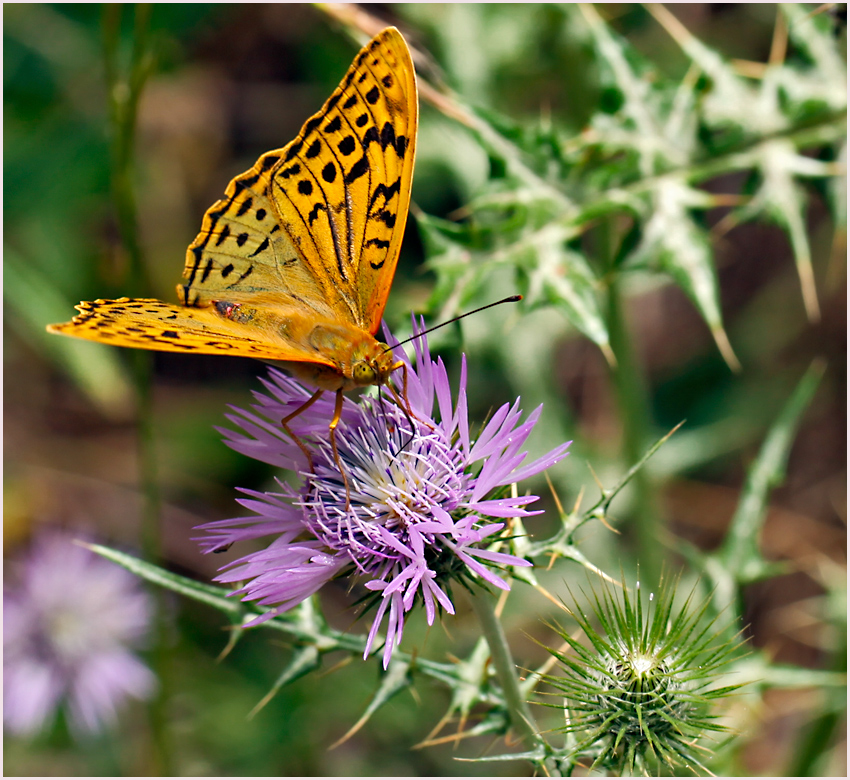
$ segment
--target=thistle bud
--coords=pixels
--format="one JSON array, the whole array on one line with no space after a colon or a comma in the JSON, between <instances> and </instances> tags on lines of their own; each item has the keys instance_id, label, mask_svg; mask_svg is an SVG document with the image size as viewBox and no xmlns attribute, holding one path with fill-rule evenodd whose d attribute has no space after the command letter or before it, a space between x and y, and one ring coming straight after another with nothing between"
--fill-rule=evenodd
<instances>
[{"instance_id":1,"label":"thistle bud","mask_svg":"<svg viewBox=\"0 0 850 780\"><path fill-rule=\"evenodd\" d=\"M630 595L623 580L622 595L606 582L592 597L592 617L579 609L569 610L587 639L586 644L563 629L556 629L574 653L549 650L562 664L563 676L547 676L545 681L558 691L559 704L546 704L564 708L565 725L560 730L569 735L568 759L572 764L592 762L592 767L622 773L657 772L663 764L709 773L703 763L705 750L697 743L706 732L726 731L711 711L712 701L735 690L739 685L717 686L722 670L739 643L724 630L712 629L717 619L706 620L710 599L694 607L692 591L681 608L673 611L677 583L662 582L657 599L652 593L646 607L638 582L635 595Z\"/></svg>"}]
</instances>

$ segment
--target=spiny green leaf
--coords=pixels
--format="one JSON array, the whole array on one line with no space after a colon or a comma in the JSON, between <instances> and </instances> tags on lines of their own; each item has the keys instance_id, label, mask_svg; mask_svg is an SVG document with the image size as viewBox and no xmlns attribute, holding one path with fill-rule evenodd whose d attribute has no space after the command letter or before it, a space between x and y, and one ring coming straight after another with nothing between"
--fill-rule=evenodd
<instances>
[{"instance_id":1,"label":"spiny green leaf","mask_svg":"<svg viewBox=\"0 0 850 780\"><path fill-rule=\"evenodd\" d=\"M391 661L386 671L382 673L379 686L369 703L364 713L355 725L339 740L332 747L336 747L346 741L360 729L378 709L398 693L411 685L411 678L410 674L412 665L410 660L401 660L396 653Z\"/></svg>"},{"instance_id":2,"label":"spiny green leaf","mask_svg":"<svg viewBox=\"0 0 850 780\"><path fill-rule=\"evenodd\" d=\"M320 657L319 650L312 644L295 650L289 662L279 676L268 693L263 698L252 710L249 714L249 718L254 717L262 708L266 706L281 688L297 679L318 668L320 664Z\"/></svg>"},{"instance_id":3,"label":"spiny green leaf","mask_svg":"<svg viewBox=\"0 0 850 780\"><path fill-rule=\"evenodd\" d=\"M737 583L742 584L754 581L764 575L766 565L758 547L758 538L764 519L771 490L782 482L789 453L798 424L817 388L825 370L825 363L816 360L808 369L768 434L754 463L750 466L741 499L722 547L716 555L725 570L732 573Z\"/></svg>"},{"instance_id":4,"label":"spiny green leaf","mask_svg":"<svg viewBox=\"0 0 850 780\"><path fill-rule=\"evenodd\" d=\"M739 370L740 366L723 328L719 299L719 286L713 260L713 253L705 232L697 228L690 216L689 209L696 207L706 208L710 204L707 194L691 189L680 177L668 176L658 180L652 192L651 215L646 223L642 242L626 262L632 264L644 263L668 273L694 303L706 321L727 364L734 370Z\"/></svg>"}]
</instances>

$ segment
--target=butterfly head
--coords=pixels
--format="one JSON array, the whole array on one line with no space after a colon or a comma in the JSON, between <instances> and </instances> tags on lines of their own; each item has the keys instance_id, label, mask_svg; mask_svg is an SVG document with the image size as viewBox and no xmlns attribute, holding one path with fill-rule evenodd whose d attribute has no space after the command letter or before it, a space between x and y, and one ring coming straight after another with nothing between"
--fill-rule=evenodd
<instances>
[{"instance_id":1,"label":"butterfly head","mask_svg":"<svg viewBox=\"0 0 850 780\"><path fill-rule=\"evenodd\" d=\"M369 352L353 362L351 369L351 380L355 386L361 387L365 386L386 384L392 371L400 366L392 353L385 344L376 341L370 345Z\"/></svg>"}]
</instances>

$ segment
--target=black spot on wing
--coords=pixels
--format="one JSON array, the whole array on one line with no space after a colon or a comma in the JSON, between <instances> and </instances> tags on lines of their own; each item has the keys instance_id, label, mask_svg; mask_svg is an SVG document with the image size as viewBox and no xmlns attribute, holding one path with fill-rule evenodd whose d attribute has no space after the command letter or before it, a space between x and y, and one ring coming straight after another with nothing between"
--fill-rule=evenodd
<instances>
[{"instance_id":1,"label":"black spot on wing","mask_svg":"<svg viewBox=\"0 0 850 780\"><path fill-rule=\"evenodd\" d=\"M323 120L323 116L315 116L309 120L304 126L302 133L303 138L307 138L320 124Z\"/></svg>"},{"instance_id":2,"label":"black spot on wing","mask_svg":"<svg viewBox=\"0 0 850 780\"><path fill-rule=\"evenodd\" d=\"M270 242L268 237L265 237L263 241L254 252L249 255L249 257L253 257L257 255L261 252L265 250L269 247Z\"/></svg>"},{"instance_id":3,"label":"black spot on wing","mask_svg":"<svg viewBox=\"0 0 850 780\"><path fill-rule=\"evenodd\" d=\"M380 143L380 136L375 126L370 126L366 131L363 136L362 143L364 148L366 148L372 143Z\"/></svg>"},{"instance_id":4,"label":"black spot on wing","mask_svg":"<svg viewBox=\"0 0 850 780\"><path fill-rule=\"evenodd\" d=\"M312 194L313 188L312 182L306 179L298 181L298 191L300 194L310 196L308 195Z\"/></svg>"},{"instance_id":5,"label":"black spot on wing","mask_svg":"<svg viewBox=\"0 0 850 780\"><path fill-rule=\"evenodd\" d=\"M380 211L375 217L375 218L384 222L389 228L394 228L396 221L396 215L385 209Z\"/></svg>"},{"instance_id":6,"label":"black spot on wing","mask_svg":"<svg viewBox=\"0 0 850 780\"><path fill-rule=\"evenodd\" d=\"M238 195L240 190L248 190L256 184L259 179L259 174L254 174L243 177L245 178L237 178L233 180L235 187L234 194L226 206L225 210L229 208L233 201Z\"/></svg>"},{"instance_id":7,"label":"black spot on wing","mask_svg":"<svg viewBox=\"0 0 850 780\"><path fill-rule=\"evenodd\" d=\"M237 246L241 247L245 244L249 237L248 233L240 233L236 238Z\"/></svg>"},{"instance_id":8,"label":"black spot on wing","mask_svg":"<svg viewBox=\"0 0 850 780\"><path fill-rule=\"evenodd\" d=\"M376 238L373 238L366 242L365 246L374 246L380 249L386 249L390 247L390 242L388 241Z\"/></svg>"},{"instance_id":9,"label":"black spot on wing","mask_svg":"<svg viewBox=\"0 0 850 780\"><path fill-rule=\"evenodd\" d=\"M328 162L325 166L322 171L322 177L326 182L331 183L335 180L336 176L336 168L332 162Z\"/></svg>"},{"instance_id":10,"label":"black spot on wing","mask_svg":"<svg viewBox=\"0 0 850 780\"><path fill-rule=\"evenodd\" d=\"M311 210L308 215L308 224L311 225L321 211L327 212L327 209L324 203L316 203Z\"/></svg>"},{"instance_id":11,"label":"black spot on wing","mask_svg":"<svg viewBox=\"0 0 850 780\"><path fill-rule=\"evenodd\" d=\"M395 143L396 139L395 130L393 126L390 122L386 122L381 131L381 145L384 150L391 144L395 149Z\"/></svg>"},{"instance_id":12,"label":"black spot on wing","mask_svg":"<svg viewBox=\"0 0 850 780\"><path fill-rule=\"evenodd\" d=\"M369 118L368 114L364 113L359 116L355 121L355 123L358 127L362 127L368 122Z\"/></svg>"},{"instance_id":13,"label":"black spot on wing","mask_svg":"<svg viewBox=\"0 0 850 780\"><path fill-rule=\"evenodd\" d=\"M341 120L338 114L325 126L324 131L327 133L334 133L338 132L341 128Z\"/></svg>"},{"instance_id":14,"label":"black spot on wing","mask_svg":"<svg viewBox=\"0 0 850 780\"><path fill-rule=\"evenodd\" d=\"M259 221L263 221L265 218L267 214L266 210L262 208L258 208L256 212L256 219Z\"/></svg>"},{"instance_id":15,"label":"black spot on wing","mask_svg":"<svg viewBox=\"0 0 850 780\"><path fill-rule=\"evenodd\" d=\"M233 272L234 268L233 264L229 263L221 269L221 274L222 278L226 278Z\"/></svg>"},{"instance_id":16,"label":"black spot on wing","mask_svg":"<svg viewBox=\"0 0 850 780\"><path fill-rule=\"evenodd\" d=\"M354 164L345 176L345 183L350 184L368 172L369 168L368 160L364 155Z\"/></svg>"},{"instance_id":17,"label":"black spot on wing","mask_svg":"<svg viewBox=\"0 0 850 780\"><path fill-rule=\"evenodd\" d=\"M370 212L378 198L382 197L385 205L400 191L401 180L400 176L394 183L388 186L382 183L378 184L370 199L369 206Z\"/></svg>"},{"instance_id":18,"label":"black spot on wing","mask_svg":"<svg viewBox=\"0 0 850 780\"><path fill-rule=\"evenodd\" d=\"M343 105L343 109L348 110L354 107L357 103L358 98L356 94L352 94L346 101Z\"/></svg>"},{"instance_id":19,"label":"black spot on wing","mask_svg":"<svg viewBox=\"0 0 850 780\"><path fill-rule=\"evenodd\" d=\"M302 141L299 140L292 143L292 144L287 151L284 158L284 161L287 162L299 154L303 145Z\"/></svg>"},{"instance_id":20,"label":"black spot on wing","mask_svg":"<svg viewBox=\"0 0 850 780\"><path fill-rule=\"evenodd\" d=\"M225 225L218 237L215 243L216 246L220 246L224 241L230 234L229 225Z\"/></svg>"},{"instance_id":21,"label":"black spot on wing","mask_svg":"<svg viewBox=\"0 0 850 780\"><path fill-rule=\"evenodd\" d=\"M201 283L205 282L209 276L212 270L213 265L213 261L209 258L208 260L201 277Z\"/></svg>"},{"instance_id":22,"label":"black spot on wing","mask_svg":"<svg viewBox=\"0 0 850 780\"><path fill-rule=\"evenodd\" d=\"M309 159L312 159L318 156L321 151L321 143L319 140L315 140L310 146L306 152L305 157Z\"/></svg>"},{"instance_id":23,"label":"black spot on wing","mask_svg":"<svg viewBox=\"0 0 850 780\"><path fill-rule=\"evenodd\" d=\"M253 205L253 198L247 198L240 204L236 214L237 217L241 217L251 209Z\"/></svg>"},{"instance_id":24,"label":"black spot on wing","mask_svg":"<svg viewBox=\"0 0 850 780\"><path fill-rule=\"evenodd\" d=\"M380 95L380 91L377 86L373 86L365 96L366 101L373 106L377 102Z\"/></svg>"},{"instance_id":25,"label":"black spot on wing","mask_svg":"<svg viewBox=\"0 0 850 780\"><path fill-rule=\"evenodd\" d=\"M273 167L276 162L280 159L278 155L267 155L262 159L261 170L266 171Z\"/></svg>"},{"instance_id":26,"label":"black spot on wing","mask_svg":"<svg viewBox=\"0 0 850 780\"><path fill-rule=\"evenodd\" d=\"M354 151L356 147L356 143L354 138L352 135L348 135L339 142L338 148L343 155L350 155Z\"/></svg>"}]
</instances>

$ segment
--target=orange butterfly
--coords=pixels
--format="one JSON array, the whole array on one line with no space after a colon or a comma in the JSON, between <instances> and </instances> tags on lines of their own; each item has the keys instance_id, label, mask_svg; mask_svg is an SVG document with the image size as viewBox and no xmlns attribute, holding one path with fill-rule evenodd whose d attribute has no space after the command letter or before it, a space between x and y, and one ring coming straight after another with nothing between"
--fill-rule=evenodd
<instances>
[{"instance_id":1,"label":"orange butterfly","mask_svg":"<svg viewBox=\"0 0 850 780\"><path fill-rule=\"evenodd\" d=\"M393 279L409 207L418 123L418 101L414 67L408 47L397 28L386 28L360 51L337 89L288 146L262 155L252 169L232 180L221 199L205 213L200 234L188 248L182 283L177 286L179 306L152 299L98 300L79 304L73 321L49 326L47 331L120 346L176 352L247 356L278 363L319 390L300 408L283 420L283 426L327 390L337 392L335 415L330 427L332 445L342 406L342 392L360 386L386 383L391 372L400 366L386 346L375 339Z\"/></svg>"}]
</instances>

